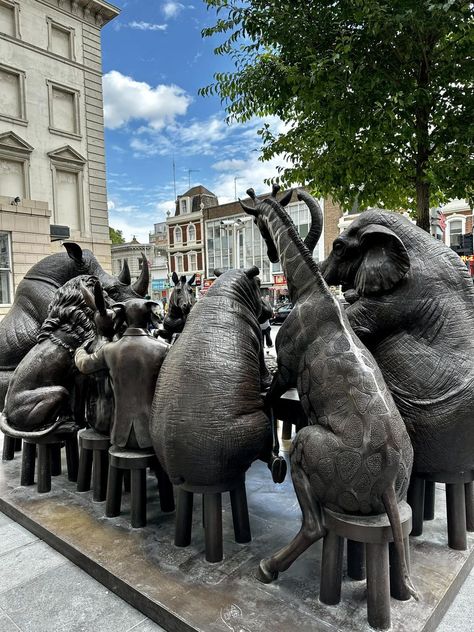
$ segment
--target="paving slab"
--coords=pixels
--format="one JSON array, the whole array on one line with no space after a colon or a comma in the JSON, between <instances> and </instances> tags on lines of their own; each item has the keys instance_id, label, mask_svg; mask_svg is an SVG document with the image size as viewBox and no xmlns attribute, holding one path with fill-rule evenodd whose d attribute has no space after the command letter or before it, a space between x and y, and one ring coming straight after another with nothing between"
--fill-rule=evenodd
<instances>
[{"instance_id":1,"label":"paving slab","mask_svg":"<svg viewBox=\"0 0 474 632\"><path fill-rule=\"evenodd\" d=\"M57 549L111 590L170 632L196 630L202 632L288 632L296 626L299 632L350 630L367 630L365 582L354 582L344 578L341 604L332 607L321 604L318 599L321 544L317 543L272 585L262 585L254 577L259 560L287 543L300 528L300 512L290 480L279 486L272 484L267 467L260 463L253 465L246 480L253 541L245 545L236 544L233 539L230 503L224 494L223 514L225 559L220 563L210 564L204 560L201 502L195 502L192 545L183 549L173 545L174 514L161 514L156 495L156 479L148 477L149 525L142 529L130 529L127 509L128 495L124 495L124 514L116 519L104 519L104 503L93 503L91 492L81 493L63 476L54 478L51 494L37 494L34 487L19 488L20 460L16 459L0 465L0 509ZM423 537L411 539L412 578L422 596L420 602L392 602L393 629L402 632L433 631L474 564L474 536L469 534L469 551L454 551L447 548L443 489L437 491L437 519L426 523ZM109 621L96 596L97 592L84 588L80 580L62 588L69 565L61 565L42 574L35 584L41 580L41 588L36 594L46 598L52 580L59 593L55 608L60 610L66 592L73 605L62 610L78 612L75 619L65 612L49 630L108 630ZM0 606L22 630L39 632L42 628L28 627L28 616L18 595L18 588L0 594ZM151 621L113 619L113 630L154 630ZM38 610L53 614L38 596ZM27 594L25 586L20 586L24 600ZM70 627L77 619L83 627ZM93 619L96 627L85 627Z\"/></svg>"}]
</instances>

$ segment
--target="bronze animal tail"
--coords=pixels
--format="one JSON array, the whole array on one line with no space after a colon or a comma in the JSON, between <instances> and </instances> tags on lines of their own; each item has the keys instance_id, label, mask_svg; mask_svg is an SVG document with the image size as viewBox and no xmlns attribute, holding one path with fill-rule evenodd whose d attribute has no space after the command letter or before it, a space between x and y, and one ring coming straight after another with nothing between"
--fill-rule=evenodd
<instances>
[{"instance_id":1,"label":"bronze animal tail","mask_svg":"<svg viewBox=\"0 0 474 632\"><path fill-rule=\"evenodd\" d=\"M394 541L395 553L398 560L398 566L400 570L402 584L407 593L419 601L419 596L410 578L406 562L403 538L397 500L393 486L390 486L382 495L382 499L391 527Z\"/></svg>"},{"instance_id":2,"label":"bronze animal tail","mask_svg":"<svg viewBox=\"0 0 474 632\"><path fill-rule=\"evenodd\" d=\"M30 432L26 431L20 431L13 428L9 425L6 418L4 414L0 413L0 428L5 434L14 438L27 439L35 440L46 436L54 431L59 428L60 425L64 423L64 421L60 419L58 420L49 427L40 431L34 431Z\"/></svg>"}]
</instances>

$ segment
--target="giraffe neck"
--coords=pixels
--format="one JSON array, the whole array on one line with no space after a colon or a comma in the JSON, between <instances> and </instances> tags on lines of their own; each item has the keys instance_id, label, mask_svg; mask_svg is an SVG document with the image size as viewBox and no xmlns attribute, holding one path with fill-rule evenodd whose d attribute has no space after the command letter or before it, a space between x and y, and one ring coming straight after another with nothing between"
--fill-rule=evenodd
<instances>
[{"instance_id":1,"label":"giraffe neck","mask_svg":"<svg viewBox=\"0 0 474 632\"><path fill-rule=\"evenodd\" d=\"M330 295L329 289L323 280L320 272L309 251L298 234L292 222L283 210L279 209L277 204L265 199L265 210L262 215L269 233L278 251L281 265L286 277L290 296L293 303L307 292L314 291L316 285L320 295Z\"/></svg>"}]
</instances>

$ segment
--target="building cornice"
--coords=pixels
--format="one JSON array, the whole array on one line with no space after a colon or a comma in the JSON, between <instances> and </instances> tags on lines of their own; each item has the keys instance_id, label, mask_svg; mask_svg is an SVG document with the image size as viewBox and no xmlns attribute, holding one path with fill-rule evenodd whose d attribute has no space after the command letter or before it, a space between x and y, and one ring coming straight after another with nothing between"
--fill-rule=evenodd
<instances>
[{"instance_id":1,"label":"building cornice","mask_svg":"<svg viewBox=\"0 0 474 632\"><path fill-rule=\"evenodd\" d=\"M70 15L84 22L94 26L100 29L109 22L120 14L120 9L109 3L102 0L36 0L45 5L52 7L61 12Z\"/></svg>"},{"instance_id":2,"label":"building cornice","mask_svg":"<svg viewBox=\"0 0 474 632\"><path fill-rule=\"evenodd\" d=\"M201 210L196 212L188 214L175 216L167 218L166 223L168 225L184 224L195 223L195 220L201 221L203 217Z\"/></svg>"}]
</instances>

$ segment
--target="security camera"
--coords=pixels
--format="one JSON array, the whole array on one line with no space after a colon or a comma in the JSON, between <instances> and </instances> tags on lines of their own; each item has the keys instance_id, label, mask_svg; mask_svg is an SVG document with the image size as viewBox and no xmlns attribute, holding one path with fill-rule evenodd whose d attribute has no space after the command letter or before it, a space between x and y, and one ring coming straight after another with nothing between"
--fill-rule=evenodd
<instances>
[{"instance_id":1,"label":"security camera","mask_svg":"<svg viewBox=\"0 0 474 632\"><path fill-rule=\"evenodd\" d=\"M18 196L17 196L12 200L11 205L17 205L21 202L21 198Z\"/></svg>"}]
</instances>

